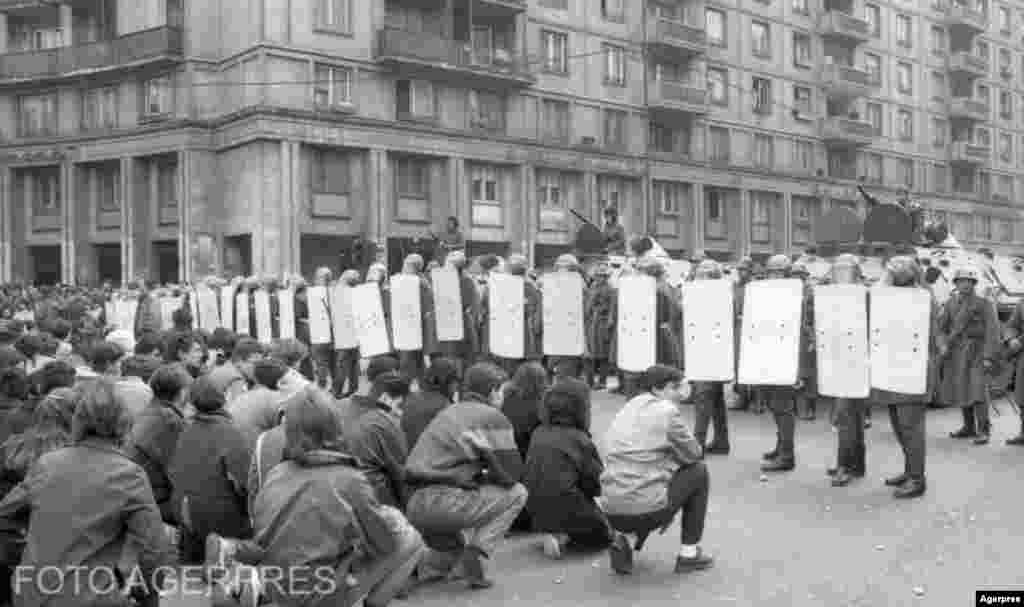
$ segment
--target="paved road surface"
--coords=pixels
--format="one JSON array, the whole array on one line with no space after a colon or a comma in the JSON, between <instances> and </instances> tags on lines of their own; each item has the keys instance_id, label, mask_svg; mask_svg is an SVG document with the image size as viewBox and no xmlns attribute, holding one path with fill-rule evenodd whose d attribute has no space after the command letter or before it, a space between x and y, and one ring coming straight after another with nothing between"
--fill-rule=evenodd
<instances>
[{"instance_id":1,"label":"paved road surface","mask_svg":"<svg viewBox=\"0 0 1024 607\"><path fill-rule=\"evenodd\" d=\"M957 410L931 411L928 418L928 494L919 500L894 501L882 477L901 471L902 463L884 409L875 409L875 426L868 430L868 477L842 490L830 487L823 472L833 457L835 436L829 429L826 406L816 422L800 422L797 431L797 471L761 482L758 467L760 454L774 445L774 428L771 415L730 414L733 454L708 460L712 475L711 505L703 546L718 558L715 569L678 577L671 572L678 543L678 521L665 536L653 536L637 559L636 572L627 578L610 574L606 555L572 556L561 562L546 560L533 536L511 538L492 560L495 588L472 593L456 582L422 588L396 606L451 607L522 605L553 607L614 606L668 606L851 607L921 605L951 607L973 605L975 588L1024 588L1021 558L1024 553L1024 449L1005 446L1002 441L1016 432L1020 424L1004 404L1002 417L994 417L993 443L982 448L946 437L961 419ZM599 439L623 400L603 393L594 397L594 433ZM165 599L164 604L176 607L205 607L206 601L193 597Z\"/></svg>"}]
</instances>

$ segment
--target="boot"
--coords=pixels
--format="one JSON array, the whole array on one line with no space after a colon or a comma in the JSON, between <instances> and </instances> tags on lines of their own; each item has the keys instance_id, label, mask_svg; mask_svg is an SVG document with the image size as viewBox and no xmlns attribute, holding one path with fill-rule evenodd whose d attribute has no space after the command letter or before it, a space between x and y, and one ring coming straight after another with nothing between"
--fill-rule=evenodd
<instances>
[{"instance_id":1,"label":"boot","mask_svg":"<svg viewBox=\"0 0 1024 607\"><path fill-rule=\"evenodd\" d=\"M905 473L886 479L884 482L886 486L895 487L899 487L906 483L909 477Z\"/></svg>"},{"instance_id":2,"label":"boot","mask_svg":"<svg viewBox=\"0 0 1024 607\"><path fill-rule=\"evenodd\" d=\"M779 454L780 441L780 437L777 433L777 438L775 446L772 450L763 454L763 459L767 461L773 460L777 458Z\"/></svg>"},{"instance_id":3,"label":"boot","mask_svg":"<svg viewBox=\"0 0 1024 607\"><path fill-rule=\"evenodd\" d=\"M966 439L976 436L976 425L972 407L962 407L961 410L963 420L963 424L961 428L954 432L950 433L950 437L956 439Z\"/></svg>"},{"instance_id":4,"label":"boot","mask_svg":"<svg viewBox=\"0 0 1024 607\"><path fill-rule=\"evenodd\" d=\"M795 458L787 458L777 457L774 459L766 462L761 465L761 470L765 472L785 472L793 470L795 467Z\"/></svg>"},{"instance_id":5,"label":"boot","mask_svg":"<svg viewBox=\"0 0 1024 607\"><path fill-rule=\"evenodd\" d=\"M902 485L895 490L893 496L898 499L909 499L922 496L926 490L926 484L924 478L908 478Z\"/></svg>"},{"instance_id":6,"label":"boot","mask_svg":"<svg viewBox=\"0 0 1024 607\"><path fill-rule=\"evenodd\" d=\"M728 455L730 452L730 445L726 442L719 442L717 438L705 449L705 454L718 455Z\"/></svg>"},{"instance_id":7,"label":"boot","mask_svg":"<svg viewBox=\"0 0 1024 607\"><path fill-rule=\"evenodd\" d=\"M1021 421L1021 431L1017 436L1007 440L1006 443L1007 445L1016 446L1024 446L1024 416L1022 416Z\"/></svg>"},{"instance_id":8,"label":"boot","mask_svg":"<svg viewBox=\"0 0 1024 607\"><path fill-rule=\"evenodd\" d=\"M987 445L990 441L990 428L988 424L984 424L979 430L976 436L973 441L973 444L978 445Z\"/></svg>"},{"instance_id":9,"label":"boot","mask_svg":"<svg viewBox=\"0 0 1024 607\"><path fill-rule=\"evenodd\" d=\"M748 391L744 388L740 388L735 391L736 395L736 398L732 406L729 407L729 410L736 411L745 411L749 409L750 403L748 396Z\"/></svg>"},{"instance_id":10,"label":"boot","mask_svg":"<svg viewBox=\"0 0 1024 607\"><path fill-rule=\"evenodd\" d=\"M850 484L854 476L844 467L839 467L832 478L831 485L834 487L844 487Z\"/></svg>"}]
</instances>

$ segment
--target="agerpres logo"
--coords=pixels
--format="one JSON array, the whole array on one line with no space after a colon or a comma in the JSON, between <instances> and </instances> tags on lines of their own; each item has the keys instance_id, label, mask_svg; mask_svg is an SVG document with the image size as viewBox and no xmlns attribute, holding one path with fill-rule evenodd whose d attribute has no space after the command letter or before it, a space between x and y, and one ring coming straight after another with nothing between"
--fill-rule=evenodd
<instances>
[{"instance_id":1,"label":"agerpres logo","mask_svg":"<svg viewBox=\"0 0 1024 607\"><path fill-rule=\"evenodd\" d=\"M976 592L976 606L996 606L1019 605L1024 605L1024 590L981 590Z\"/></svg>"}]
</instances>

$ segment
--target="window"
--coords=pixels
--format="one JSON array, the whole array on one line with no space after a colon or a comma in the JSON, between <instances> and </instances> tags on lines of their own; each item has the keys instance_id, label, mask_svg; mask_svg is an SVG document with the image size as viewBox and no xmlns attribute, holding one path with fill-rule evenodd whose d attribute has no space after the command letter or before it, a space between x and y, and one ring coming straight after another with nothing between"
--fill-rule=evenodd
<instances>
[{"instance_id":1,"label":"window","mask_svg":"<svg viewBox=\"0 0 1024 607\"><path fill-rule=\"evenodd\" d=\"M429 163L423 160L414 158L403 157L397 160L395 173L398 198L427 199L429 190Z\"/></svg>"},{"instance_id":2,"label":"window","mask_svg":"<svg viewBox=\"0 0 1024 607\"><path fill-rule=\"evenodd\" d=\"M1008 91L1000 91L999 96L999 107L1000 117L1004 120L1011 120L1013 112L1012 107L1012 94Z\"/></svg>"},{"instance_id":3,"label":"window","mask_svg":"<svg viewBox=\"0 0 1024 607\"><path fill-rule=\"evenodd\" d=\"M623 147L626 143L626 130L627 112L607 109L604 112L604 145L611 147Z\"/></svg>"},{"instance_id":4,"label":"window","mask_svg":"<svg viewBox=\"0 0 1024 607\"><path fill-rule=\"evenodd\" d=\"M1009 36L1011 32L1011 21L1010 12L1008 8L1004 6L1000 6L998 9L998 19L999 29L1002 34L1006 36Z\"/></svg>"},{"instance_id":5,"label":"window","mask_svg":"<svg viewBox=\"0 0 1024 607\"><path fill-rule=\"evenodd\" d=\"M706 20L706 34L709 43L718 46L726 46L726 17L723 11L709 8L705 10Z\"/></svg>"},{"instance_id":6,"label":"window","mask_svg":"<svg viewBox=\"0 0 1024 607\"><path fill-rule=\"evenodd\" d=\"M792 0L792 9L794 13L802 14L806 15L809 14L809 4L808 0Z\"/></svg>"},{"instance_id":7,"label":"window","mask_svg":"<svg viewBox=\"0 0 1024 607\"><path fill-rule=\"evenodd\" d=\"M23 96L18 98L18 128L20 137L34 137L55 135L58 129L57 106L57 93Z\"/></svg>"},{"instance_id":8,"label":"window","mask_svg":"<svg viewBox=\"0 0 1024 607\"><path fill-rule=\"evenodd\" d=\"M990 131L986 128L981 127L977 127L975 131L975 138L978 145L985 147L991 147L991 138Z\"/></svg>"},{"instance_id":9,"label":"window","mask_svg":"<svg viewBox=\"0 0 1024 607\"><path fill-rule=\"evenodd\" d=\"M931 122L932 144L935 147L942 147L946 145L948 137L947 136L947 123L944 119L932 117Z\"/></svg>"},{"instance_id":10,"label":"window","mask_svg":"<svg viewBox=\"0 0 1024 607\"><path fill-rule=\"evenodd\" d=\"M753 106L753 112L760 114L770 114L772 110L772 99L771 80L765 78L753 77L752 82Z\"/></svg>"},{"instance_id":11,"label":"window","mask_svg":"<svg viewBox=\"0 0 1024 607\"><path fill-rule=\"evenodd\" d=\"M651 151L669 154L677 154L685 157L689 152L689 131L678 128L674 128L651 121L649 124L648 132L649 138L648 143Z\"/></svg>"},{"instance_id":12,"label":"window","mask_svg":"<svg viewBox=\"0 0 1024 607\"><path fill-rule=\"evenodd\" d=\"M337 32L346 33L350 32L350 0L317 0L316 22L318 28L332 30Z\"/></svg>"},{"instance_id":13,"label":"window","mask_svg":"<svg viewBox=\"0 0 1024 607\"><path fill-rule=\"evenodd\" d=\"M988 61L990 56L990 47L988 43L984 41L978 40L976 44L976 55Z\"/></svg>"},{"instance_id":14,"label":"window","mask_svg":"<svg viewBox=\"0 0 1024 607\"><path fill-rule=\"evenodd\" d=\"M601 12L604 20L620 22L624 20L624 0L601 0Z\"/></svg>"},{"instance_id":15,"label":"window","mask_svg":"<svg viewBox=\"0 0 1024 607\"><path fill-rule=\"evenodd\" d=\"M811 42L810 37L806 34L795 32L793 34L793 62L796 67L810 67L812 63Z\"/></svg>"},{"instance_id":16,"label":"window","mask_svg":"<svg viewBox=\"0 0 1024 607\"><path fill-rule=\"evenodd\" d=\"M946 165L936 164L932 168L932 183L933 191L940 193L946 192L948 189L948 173Z\"/></svg>"},{"instance_id":17,"label":"window","mask_svg":"<svg viewBox=\"0 0 1024 607\"><path fill-rule=\"evenodd\" d=\"M1001 219L998 223L998 231L997 236L1000 241L1005 242L1011 242L1014 240L1013 227L1013 223L1011 220ZM1012 198L1012 191L1008 196L1008 198Z\"/></svg>"},{"instance_id":18,"label":"window","mask_svg":"<svg viewBox=\"0 0 1024 607\"><path fill-rule=\"evenodd\" d=\"M312 190L314 194L347 195L351 193L351 167L349 154L342 150L327 148L313 148L312 157Z\"/></svg>"},{"instance_id":19,"label":"window","mask_svg":"<svg viewBox=\"0 0 1024 607\"><path fill-rule=\"evenodd\" d=\"M652 184L652 194L658 214L667 215L677 215L681 213L682 209L682 204L686 197L686 193L683 184L661 181L654 181Z\"/></svg>"},{"instance_id":20,"label":"window","mask_svg":"<svg viewBox=\"0 0 1024 607\"><path fill-rule=\"evenodd\" d=\"M751 238L752 242L761 243L769 243L771 240L771 213L774 200L772 194L761 192L753 192L751 198Z\"/></svg>"},{"instance_id":21,"label":"window","mask_svg":"<svg viewBox=\"0 0 1024 607\"><path fill-rule=\"evenodd\" d=\"M869 31L873 37L880 37L880 29L881 17L880 8L878 5L870 4L865 4L864 17L869 26Z\"/></svg>"},{"instance_id":22,"label":"window","mask_svg":"<svg viewBox=\"0 0 1024 607\"><path fill-rule=\"evenodd\" d=\"M711 103L722 106L728 106L728 75L725 70L716 68L707 68L707 87L710 94Z\"/></svg>"},{"instance_id":23,"label":"window","mask_svg":"<svg viewBox=\"0 0 1024 607\"><path fill-rule=\"evenodd\" d=\"M812 92L809 87L799 86L793 86L793 93L794 108L798 114L798 119L810 119L812 115Z\"/></svg>"},{"instance_id":24,"label":"window","mask_svg":"<svg viewBox=\"0 0 1024 607\"><path fill-rule=\"evenodd\" d=\"M116 86L90 89L82 93L82 130L92 130L117 128L117 102L118 98Z\"/></svg>"},{"instance_id":25,"label":"window","mask_svg":"<svg viewBox=\"0 0 1024 607\"><path fill-rule=\"evenodd\" d=\"M756 134L754 138L754 167L765 169L770 169L774 168L774 139L769 135Z\"/></svg>"},{"instance_id":26,"label":"window","mask_svg":"<svg viewBox=\"0 0 1024 607\"><path fill-rule=\"evenodd\" d=\"M1000 160L1008 163L1012 161L1012 138L1010 134L1004 133L999 135L999 152Z\"/></svg>"},{"instance_id":27,"label":"window","mask_svg":"<svg viewBox=\"0 0 1024 607\"><path fill-rule=\"evenodd\" d=\"M32 215L36 217L59 217L61 213L61 197L60 170L59 166L27 170L25 173L24 186L27 191L31 201Z\"/></svg>"},{"instance_id":28,"label":"window","mask_svg":"<svg viewBox=\"0 0 1024 607\"><path fill-rule=\"evenodd\" d=\"M1009 78L1012 74L1012 55L1009 49L1001 48L999 51L999 61L1001 74L1005 77Z\"/></svg>"},{"instance_id":29,"label":"window","mask_svg":"<svg viewBox=\"0 0 1024 607\"><path fill-rule=\"evenodd\" d=\"M906 15L896 15L896 38L899 45L906 48L911 48L913 35L912 28L912 21L910 16Z\"/></svg>"},{"instance_id":30,"label":"window","mask_svg":"<svg viewBox=\"0 0 1024 607\"><path fill-rule=\"evenodd\" d=\"M978 214L974 216L975 220L975 229L974 240L985 240L987 241L992 239L992 220L991 216L983 215Z\"/></svg>"},{"instance_id":31,"label":"window","mask_svg":"<svg viewBox=\"0 0 1024 607\"><path fill-rule=\"evenodd\" d=\"M865 158L865 165L866 179L869 183L876 184L880 184L884 182L883 157L877 153L866 153Z\"/></svg>"},{"instance_id":32,"label":"window","mask_svg":"<svg viewBox=\"0 0 1024 607\"><path fill-rule=\"evenodd\" d=\"M881 57L875 54L869 53L865 53L864 58L865 71L867 72L873 81L877 82L881 80Z\"/></svg>"},{"instance_id":33,"label":"window","mask_svg":"<svg viewBox=\"0 0 1024 607\"><path fill-rule=\"evenodd\" d=\"M436 116L436 100L434 87L432 81L422 80L398 80L396 84L397 116L399 120L417 119L422 120L433 120Z\"/></svg>"},{"instance_id":34,"label":"window","mask_svg":"<svg viewBox=\"0 0 1024 607\"><path fill-rule=\"evenodd\" d=\"M94 199L93 208L96 214L96 226L101 229L116 228L120 227L120 219L117 215L111 216L120 212L122 207L121 202L120 173L118 169L109 165L96 165L88 170L88 175L92 180L92 189L85 196L93 195Z\"/></svg>"},{"instance_id":35,"label":"window","mask_svg":"<svg viewBox=\"0 0 1024 607\"><path fill-rule=\"evenodd\" d=\"M710 143L710 161L716 163L729 163L731 158L730 145L730 135L728 129L713 126L708 128Z\"/></svg>"},{"instance_id":36,"label":"window","mask_svg":"<svg viewBox=\"0 0 1024 607\"><path fill-rule=\"evenodd\" d=\"M556 142L567 143L569 139L569 103L564 101L545 99L542 104L542 137L550 141Z\"/></svg>"},{"instance_id":37,"label":"window","mask_svg":"<svg viewBox=\"0 0 1024 607\"><path fill-rule=\"evenodd\" d=\"M315 68L315 82L313 86L314 103L317 108L327 108L350 105L352 101L352 69L345 67L318 65Z\"/></svg>"},{"instance_id":38,"label":"window","mask_svg":"<svg viewBox=\"0 0 1024 607\"><path fill-rule=\"evenodd\" d=\"M605 83L620 86L624 86L626 82L626 69L625 50L621 47L605 44L603 47L605 62Z\"/></svg>"},{"instance_id":39,"label":"window","mask_svg":"<svg viewBox=\"0 0 1024 607\"><path fill-rule=\"evenodd\" d=\"M568 74L568 67L567 34L546 30L542 32L542 45L544 53L544 67L545 71L561 74Z\"/></svg>"},{"instance_id":40,"label":"window","mask_svg":"<svg viewBox=\"0 0 1024 607\"><path fill-rule=\"evenodd\" d=\"M166 157L154 161L154 166L157 176L157 201L159 222L163 225L176 225L178 221L179 198L178 193L178 171L177 163Z\"/></svg>"},{"instance_id":41,"label":"window","mask_svg":"<svg viewBox=\"0 0 1024 607\"><path fill-rule=\"evenodd\" d=\"M801 173L812 173L814 170L813 152L814 150L812 142L798 140L793 142L792 151L792 166L794 171Z\"/></svg>"},{"instance_id":42,"label":"window","mask_svg":"<svg viewBox=\"0 0 1024 607\"><path fill-rule=\"evenodd\" d=\"M899 159L898 161L900 169L900 177L904 186L909 189L913 189L914 185L914 162L909 159Z\"/></svg>"},{"instance_id":43,"label":"window","mask_svg":"<svg viewBox=\"0 0 1024 607\"><path fill-rule=\"evenodd\" d=\"M471 90L469 94L470 120L470 128L495 133L505 133L505 99L500 95L492 92L475 90Z\"/></svg>"},{"instance_id":44,"label":"window","mask_svg":"<svg viewBox=\"0 0 1024 607\"><path fill-rule=\"evenodd\" d=\"M909 95L913 93L913 84L912 67L909 63L899 62L897 65L896 73L897 77L897 88L899 93Z\"/></svg>"},{"instance_id":45,"label":"window","mask_svg":"<svg viewBox=\"0 0 1024 607\"><path fill-rule=\"evenodd\" d=\"M172 97L171 92L171 79L169 75L146 80L143 87L143 115L147 117L156 117L169 114L171 110Z\"/></svg>"},{"instance_id":46,"label":"window","mask_svg":"<svg viewBox=\"0 0 1024 607\"><path fill-rule=\"evenodd\" d=\"M564 205L565 201L566 181L560 171L543 169L538 169L537 173L538 193L538 200L541 206L560 208Z\"/></svg>"},{"instance_id":47,"label":"window","mask_svg":"<svg viewBox=\"0 0 1024 607\"><path fill-rule=\"evenodd\" d=\"M932 55L941 56L947 53L946 31L940 26L932 26L930 32L930 45Z\"/></svg>"},{"instance_id":48,"label":"window","mask_svg":"<svg viewBox=\"0 0 1024 607\"><path fill-rule=\"evenodd\" d=\"M897 125L897 136L903 141L913 141L913 113L909 110L901 109L897 111L896 121Z\"/></svg>"},{"instance_id":49,"label":"window","mask_svg":"<svg viewBox=\"0 0 1024 607\"><path fill-rule=\"evenodd\" d=\"M931 99L937 101L942 101L946 99L946 78L944 73L936 71L932 71L931 74Z\"/></svg>"},{"instance_id":50,"label":"window","mask_svg":"<svg viewBox=\"0 0 1024 607\"><path fill-rule=\"evenodd\" d=\"M805 244L811 241L813 222L813 210L816 204L816 200L812 198L796 195L792 197L792 207L793 229L792 236L794 243L798 243Z\"/></svg>"},{"instance_id":51,"label":"window","mask_svg":"<svg viewBox=\"0 0 1024 607\"><path fill-rule=\"evenodd\" d=\"M487 166L474 166L471 170L471 194L473 203L478 204L499 204L498 171L496 168Z\"/></svg>"},{"instance_id":52,"label":"window","mask_svg":"<svg viewBox=\"0 0 1024 607\"><path fill-rule=\"evenodd\" d=\"M883 114L882 105L878 103L866 103L866 114L867 120L872 126L872 131L874 135L879 136L883 135Z\"/></svg>"},{"instance_id":53,"label":"window","mask_svg":"<svg viewBox=\"0 0 1024 607\"><path fill-rule=\"evenodd\" d=\"M763 58L771 58L771 53L770 28L768 24L761 22L753 21L751 25L752 51L755 56Z\"/></svg>"},{"instance_id":54,"label":"window","mask_svg":"<svg viewBox=\"0 0 1024 607\"><path fill-rule=\"evenodd\" d=\"M990 101L991 97L990 88L986 85L978 85L977 90L977 96L978 100L985 104L986 106L990 105Z\"/></svg>"},{"instance_id":55,"label":"window","mask_svg":"<svg viewBox=\"0 0 1024 607\"><path fill-rule=\"evenodd\" d=\"M726 197L724 191L714 188L705 188L705 237L712 239L721 239L725 238L725 230L726 224L725 211Z\"/></svg>"}]
</instances>

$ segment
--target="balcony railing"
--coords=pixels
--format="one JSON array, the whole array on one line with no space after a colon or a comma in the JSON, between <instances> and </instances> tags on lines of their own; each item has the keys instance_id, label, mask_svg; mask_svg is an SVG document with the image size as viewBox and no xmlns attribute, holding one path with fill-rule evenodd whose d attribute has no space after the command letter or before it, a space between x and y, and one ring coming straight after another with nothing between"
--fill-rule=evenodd
<instances>
[{"instance_id":1,"label":"balcony railing","mask_svg":"<svg viewBox=\"0 0 1024 607\"><path fill-rule=\"evenodd\" d=\"M124 35L115 39L82 45L62 47L44 50L0 55L0 79L8 80L50 78L75 75L127 66L164 58L181 56L183 50L182 33L178 28L160 27Z\"/></svg>"},{"instance_id":2,"label":"balcony railing","mask_svg":"<svg viewBox=\"0 0 1024 607\"><path fill-rule=\"evenodd\" d=\"M988 119L990 114L990 109L989 105L983 102L972 98L964 97L952 97L949 102L949 113L952 118L962 118L980 121L984 121Z\"/></svg>"},{"instance_id":3,"label":"balcony railing","mask_svg":"<svg viewBox=\"0 0 1024 607\"><path fill-rule=\"evenodd\" d=\"M412 32L395 28L384 28L379 31L377 56L379 60L402 63L426 64L444 70L468 71L500 78L514 79L524 81L532 81L534 77L525 59L516 55L515 50L500 48L474 49L470 42L448 39L425 33Z\"/></svg>"},{"instance_id":4,"label":"balcony railing","mask_svg":"<svg viewBox=\"0 0 1024 607\"><path fill-rule=\"evenodd\" d=\"M950 161L954 163L973 164L984 164L988 163L991 157L991 147L962 141L955 141L950 147Z\"/></svg>"},{"instance_id":5,"label":"balcony railing","mask_svg":"<svg viewBox=\"0 0 1024 607\"><path fill-rule=\"evenodd\" d=\"M863 96L880 87L880 81L877 75L862 69L839 64L825 64L821 72L821 79L823 86L833 94L838 94L844 96Z\"/></svg>"},{"instance_id":6,"label":"balcony railing","mask_svg":"<svg viewBox=\"0 0 1024 607\"><path fill-rule=\"evenodd\" d=\"M988 19L985 13L979 10L958 3L954 3L947 9L946 19L946 23L951 26L958 26L967 27L977 31L983 31L987 29L988 25Z\"/></svg>"},{"instance_id":7,"label":"balcony railing","mask_svg":"<svg viewBox=\"0 0 1024 607\"><path fill-rule=\"evenodd\" d=\"M872 36L871 25L866 21L840 11L833 10L820 15L818 23L818 31L822 36L844 38L859 41L868 41Z\"/></svg>"},{"instance_id":8,"label":"balcony railing","mask_svg":"<svg viewBox=\"0 0 1024 607\"><path fill-rule=\"evenodd\" d=\"M824 119L820 123L820 135L825 142L835 145L847 145L854 146L869 145L876 137L875 127L869 122L838 116Z\"/></svg>"},{"instance_id":9,"label":"balcony railing","mask_svg":"<svg viewBox=\"0 0 1024 607\"><path fill-rule=\"evenodd\" d=\"M958 72L964 72L979 77L983 77L987 75L989 71L989 62L988 60L973 53L965 51L961 51L951 54L948 58L947 66L949 71Z\"/></svg>"},{"instance_id":10,"label":"balcony railing","mask_svg":"<svg viewBox=\"0 0 1024 607\"><path fill-rule=\"evenodd\" d=\"M526 0L478 0L481 4L502 9L505 9L517 12L526 10L527 6Z\"/></svg>"},{"instance_id":11,"label":"balcony railing","mask_svg":"<svg viewBox=\"0 0 1024 607\"><path fill-rule=\"evenodd\" d=\"M670 48L692 54L705 52L707 47L707 37L705 29L692 26L678 21L657 17L649 17L647 24L647 44Z\"/></svg>"},{"instance_id":12,"label":"balcony railing","mask_svg":"<svg viewBox=\"0 0 1024 607\"><path fill-rule=\"evenodd\" d=\"M707 111L707 90L686 82L664 81L648 81L648 105L656 107L669 109L692 113L703 113Z\"/></svg>"}]
</instances>

